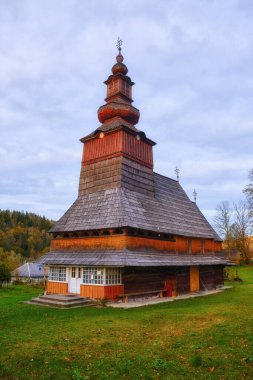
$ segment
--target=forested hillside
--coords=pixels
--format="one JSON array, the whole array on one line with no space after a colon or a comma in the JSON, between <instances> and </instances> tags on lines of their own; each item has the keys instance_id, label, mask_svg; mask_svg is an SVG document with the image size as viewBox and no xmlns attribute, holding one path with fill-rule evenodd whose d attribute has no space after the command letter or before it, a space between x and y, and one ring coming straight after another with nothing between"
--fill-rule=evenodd
<instances>
[{"instance_id":1,"label":"forested hillside","mask_svg":"<svg viewBox=\"0 0 253 380\"><path fill-rule=\"evenodd\" d=\"M25 260L32 260L36 259L48 250L50 245L50 237L48 230L53 226L54 222L45 218L32 213L6 210L0 210L0 264L2 263L6 264L9 268L11 270L15 268Z\"/></svg>"}]
</instances>

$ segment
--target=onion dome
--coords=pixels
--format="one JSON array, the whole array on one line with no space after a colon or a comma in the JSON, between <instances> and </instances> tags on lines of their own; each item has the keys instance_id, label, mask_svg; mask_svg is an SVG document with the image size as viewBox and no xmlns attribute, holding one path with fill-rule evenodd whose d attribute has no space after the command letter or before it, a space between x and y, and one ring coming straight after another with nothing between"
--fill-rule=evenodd
<instances>
[{"instance_id":1,"label":"onion dome","mask_svg":"<svg viewBox=\"0 0 253 380\"><path fill-rule=\"evenodd\" d=\"M101 123L103 123L107 120L111 119L115 117L120 117L128 122L132 123L134 125L138 123L140 114L139 110L131 105L132 104L111 102L100 107L99 110L98 114L98 118Z\"/></svg>"},{"instance_id":2,"label":"onion dome","mask_svg":"<svg viewBox=\"0 0 253 380\"><path fill-rule=\"evenodd\" d=\"M116 63L112 68L112 73L104 83L106 84L107 88L106 104L98 108L98 118L101 123L106 123L107 125L116 118L120 119L124 122L130 123L132 125L138 124L140 113L138 109L132 106L132 87L134 84L131 80L131 78L127 76L128 70L126 66L123 62L124 59L121 53L121 49L122 41L118 38L117 46L118 50L118 54L116 58Z\"/></svg>"},{"instance_id":3,"label":"onion dome","mask_svg":"<svg viewBox=\"0 0 253 380\"><path fill-rule=\"evenodd\" d=\"M117 63L112 67L112 72L114 75L119 74L127 75L128 70L125 64L122 63L124 59L124 58L121 53L121 51L119 51L119 53L116 58Z\"/></svg>"}]
</instances>

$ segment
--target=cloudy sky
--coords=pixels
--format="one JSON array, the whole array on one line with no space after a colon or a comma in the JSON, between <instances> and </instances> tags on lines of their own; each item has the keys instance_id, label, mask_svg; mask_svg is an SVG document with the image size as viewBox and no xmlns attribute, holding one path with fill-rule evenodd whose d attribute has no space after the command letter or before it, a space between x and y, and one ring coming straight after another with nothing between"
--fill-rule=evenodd
<instances>
[{"instance_id":1,"label":"cloudy sky","mask_svg":"<svg viewBox=\"0 0 253 380\"><path fill-rule=\"evenodd\" d=\"M0 0L0 208L31 211L57 220L76 198L79 177L82 146L79 139L98 127L97 108L104 103L105 91L104 80L108 77L116 55L116 40L119 35L123 41L123 53L131 78L136 84L133 89L134 105L140 109L141 115L138 127L157 143L154 149L155 171L175 179L174 169L177 165L180 169L180 181L190 198L195 188L198 193L197 203L210 221L217 204L224 200L237 201L243 198L242 189L247 182L248 170L253 167L253 2L249 0L79 0Z\"/></svg>"}]
</instances>

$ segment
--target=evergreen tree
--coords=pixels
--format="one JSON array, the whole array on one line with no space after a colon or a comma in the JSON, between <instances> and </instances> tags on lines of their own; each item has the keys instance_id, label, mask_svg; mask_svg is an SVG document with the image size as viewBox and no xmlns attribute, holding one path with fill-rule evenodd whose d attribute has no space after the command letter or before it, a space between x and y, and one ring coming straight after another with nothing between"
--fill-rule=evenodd
<instances>
[{"instance_id":1,"label":"evergreen tree","mask_svg":"<svg viewBox=\"0 0 253 380\"><path fill-rule=\"evenodd\" d=\"M2 288L3 283L8 282L6 283L10 282L11 278L11 274L9 270L6 265L2 264L0 266L0 288Z\"/></svg>"}]
</instances>

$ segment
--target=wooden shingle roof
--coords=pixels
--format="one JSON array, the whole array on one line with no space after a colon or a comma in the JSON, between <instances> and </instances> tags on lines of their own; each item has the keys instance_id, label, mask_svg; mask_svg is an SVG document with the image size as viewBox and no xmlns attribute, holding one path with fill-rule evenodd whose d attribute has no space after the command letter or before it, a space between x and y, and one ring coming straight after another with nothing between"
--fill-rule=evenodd
<instances>
[{"instance_id":1,"label":"wooden shingle roof","mask_svg":"<svg viewBox=\"0 0 253 380\"><path fill-rule=\"evenodd\" d=\"M184 236L214 239L220 241L219 237L200 211L196 204L190 200L178 182L174 180L155 173L154 175L155 197L145 195L134 191L129 190L123 187L110 189L79 196L77 199L51 230L51 232L83 231L88 230L111 228L129 227Z\"/></svg>"},{"instance_id":2,"label":"wooden shingle roof","mask_svg":"<svg viewBox=\"0 0 253 380\"><path fill-rule=\"evenodd\" d=\"M216 256L206 255L196 255L174 254L167 252L160 252L149 250L139 250L133 251L125 249L126 250L80 251L52 251L44 256L38 261L42 264L53 265L102 266L132 267L139 266L145 267L178 266L212 265L230 265L228 260Z\"/></svg>"}]
</instances>

